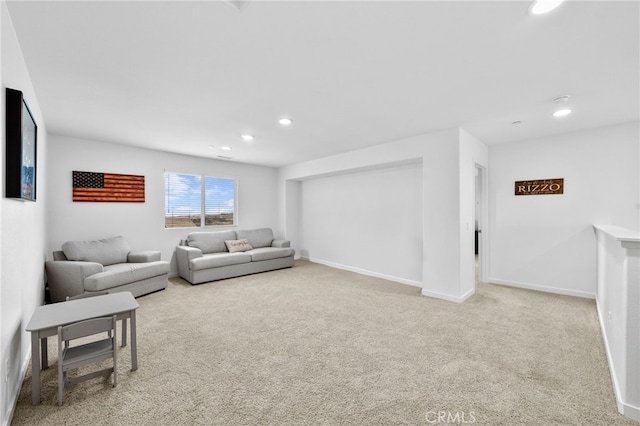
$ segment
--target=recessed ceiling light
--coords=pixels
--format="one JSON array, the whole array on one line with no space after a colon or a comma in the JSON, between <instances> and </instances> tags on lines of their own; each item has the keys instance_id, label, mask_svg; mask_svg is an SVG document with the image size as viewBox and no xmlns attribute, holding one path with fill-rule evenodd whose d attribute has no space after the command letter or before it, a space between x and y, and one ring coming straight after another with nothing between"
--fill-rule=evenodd
<instances>
[{"instance_id":1,"label":"recessed ceiling light","mask_svg":"<svg viewBox=\"0 0 640 426\"><path fill-rule=\"evenodd\" d=\"M562 109L553 113L553 116L557 118L562 117L568 116L572 111L569 109Z\"/></svg>"},{"instance_id":2,"label":"recessed ceiling light","mask_svg":"<svg viewBox=\"0 0 640 426\"><path fill-rule=\"evenodd\" d=\"M547 13L555 9L562 4L564 0L535 0L531 6L529 10L530 14L534 15L538 15Z\"/></svg>"},{"instance_id":3,"label":"recessed ceiling light","mask_svg":"<svg viewBox=\"0 0 640 426\"><path fill-rule=\"evenodd\" d=\"M562 96L555 97L553 100L553 102L557 104L561 104L568 103L569 100L571 96L569 95L560 95Z\"/></svg>"},{"instance_id":4,"label":"recessed ceiling light","mask_svg":"<svg viewBox=\"0 0 640 426\"><path fill-rule=\"evenodd\" d=\"M242 134L241 137L244 141L250 141L254 139L254 136L249 134Z\"/></svg>"},{"instance_id":5,"label":"recessed ceiling light","mask_svg":"<svg viewBox=\"0 0 640 426\"><path fill-rule=\"evenodd\" d=\"M292 119L287 117L284 117L279 119L279 123L284 126L286 126L292 124Z\"/></svg>"},{"instance_id":6,"label":"recessed ceiling light","mask_svg":"<svg viewBox=\"0 0 640 426\"><path fill-rule=\"evenodd\" d=\"M228 146L227 146L223 146L220 148L221 150L230 151L232 148Z\"/></svg>"}]
</instances>

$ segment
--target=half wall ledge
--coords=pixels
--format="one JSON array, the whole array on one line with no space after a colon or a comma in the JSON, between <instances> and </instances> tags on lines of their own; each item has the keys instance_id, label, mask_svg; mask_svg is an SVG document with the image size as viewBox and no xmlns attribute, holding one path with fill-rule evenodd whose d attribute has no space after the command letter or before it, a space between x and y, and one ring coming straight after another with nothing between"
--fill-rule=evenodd
<instances>
[{"instance_id":1,"label":"half wall ledge","mask_svg":"<svg viewBox=\"0 0 640 426\"><path fill-rule=\"evenodd\" d=\"M596 303L619 413L640 422L640 249L640 232L612 225L593 225L596 236Z\"/></svg>"}]
</instances>

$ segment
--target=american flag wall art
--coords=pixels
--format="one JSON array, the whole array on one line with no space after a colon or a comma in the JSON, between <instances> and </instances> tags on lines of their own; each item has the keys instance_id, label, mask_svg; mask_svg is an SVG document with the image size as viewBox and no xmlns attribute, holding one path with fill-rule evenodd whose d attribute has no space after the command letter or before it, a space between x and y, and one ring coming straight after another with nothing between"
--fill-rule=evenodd
<instances>
[{"instance_id":1,"label":"american flag wall art","mask_svg":"<svg viewBox=\"0 0 640 426\"><path fill-rule=\"evenodd\" d=\"M145 177L138 175L128 175L77 171L73 171L73 202L145 202Z\"/></svg>"}]
</instances>

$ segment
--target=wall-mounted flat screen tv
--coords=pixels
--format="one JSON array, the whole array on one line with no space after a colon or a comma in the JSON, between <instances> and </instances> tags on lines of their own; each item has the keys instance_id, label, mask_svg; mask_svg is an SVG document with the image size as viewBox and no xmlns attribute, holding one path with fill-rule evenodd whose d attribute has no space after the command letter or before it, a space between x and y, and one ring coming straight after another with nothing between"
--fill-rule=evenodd
<instances>
[{"instance_id":1,"label":"wall-mounted flat screen tv","mask_svg":"<svg viewBox=\"0 0 640 426\"><path fill-rule=\"evenodd\" d=\"M36 201L36 171L37 149L37 125L24 99L22 91L6 88L6 153L5 176L5 197L32 201Z\"/></svg>"}]
</instances>

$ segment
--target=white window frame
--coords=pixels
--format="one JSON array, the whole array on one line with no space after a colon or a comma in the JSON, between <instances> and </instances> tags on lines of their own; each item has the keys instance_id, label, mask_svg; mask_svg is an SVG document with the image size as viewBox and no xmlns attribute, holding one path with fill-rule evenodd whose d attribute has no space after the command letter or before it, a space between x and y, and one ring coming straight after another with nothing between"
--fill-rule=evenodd
<instances>
[{"instance_id":1,"label":"white window frame","mask_svg":"<svg viewBox=\"0 0 640 426\"><path fill-rule=\"evenodd\" d=\"M164 207L165 229L188 228L201 228L234 227L238 227L238 184L237 179L232 178L200 174L173 172L165 171L163 176L164 184L165 198ZM168 178L172 175L178 177L183 176L196 177L200 179L200 204L199 213L189 213L182 216L195 215L199 215L200 219L200 224L187 225L181 226L167 226L168 211L169 207L170 188L168 185ZM207 213L207 186L206 188L207 179L219 179L233 182L233 205L231 213L233 214L233 223L212 224L206 225ZM192 211L197 209L194 205ZM219 209L222 206L215 206ZM184 204L178 204L179 207ZM183 205L188 207L188 204Z\"/></svg>"}]
</instances>

